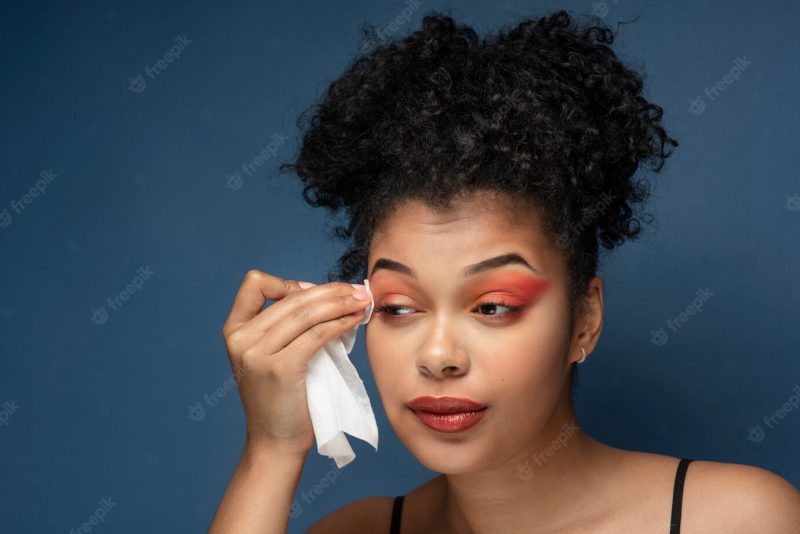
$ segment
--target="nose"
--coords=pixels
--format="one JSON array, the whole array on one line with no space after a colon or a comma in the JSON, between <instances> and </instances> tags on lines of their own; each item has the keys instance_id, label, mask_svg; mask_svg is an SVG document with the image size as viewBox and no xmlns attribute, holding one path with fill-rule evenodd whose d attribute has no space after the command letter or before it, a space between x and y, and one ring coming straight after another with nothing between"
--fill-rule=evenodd
<instances>
[{"instance_id":1,"label":"nose","mask_svg":"<svg viewBox=\"0 0 800 534\"><path fill-rule=\"evenodd\" d=\"M458 341L459 337L457 332L449 331L442 325L435 327L433 332L427 337L417 356L416 363L419 372L427 377L432 378L456 377L467 373L469 366L469 357L462 344Z\"/></svg>"}]
</instances>

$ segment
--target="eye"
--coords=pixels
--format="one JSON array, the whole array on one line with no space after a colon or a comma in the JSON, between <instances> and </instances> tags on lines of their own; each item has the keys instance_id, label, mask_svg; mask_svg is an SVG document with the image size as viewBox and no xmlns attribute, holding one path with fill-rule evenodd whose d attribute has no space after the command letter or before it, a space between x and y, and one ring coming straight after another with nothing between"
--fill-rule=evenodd
<instances>
[{"instance_id":1,"label":"eye","mask_svg":"<svg viewBox=\"0 0 800 534\"><path fill-rule=\"evenodd\" d=\"M475 310L482 310L485 316L491 320L498 321L521 310L523 306L513 306L503 300L482 303L477 306ZM406 306L388 305L383 305L374 308L373 313L385 312L388 317L393 318L412 315L414 313L402 310L415 310L414 308ZM498 313L496 309L499 307L508 309L510 311L503 313ZM402 313L393 313L401 310ZM488 311L494 309L494 312Z\"/></svg>"},{"instance_id":2,"label":"eye","mask_svg":"<svg viewBox=\"0 0 800 534\"><path fill-rule=\"evenodd\" d=\"M374 308L373 313L382 312L386 312L398 310L409 309L413 310L414 308L404 306L388 305L384 305L382 306L378 306ZM408 315L408 313L402 313L396 315L392 313L387 313L387 315L392 316L404 315Z\"/></svg>"},{"instance_id":3,"label":"eye","mask_svg":"<svg viewBox=\"0 0 800 534\"><path fill-rule=\"evenodd\" d=\"M487 314L491 319L489 320L500 320L521 310L523 306L514 306L504 301L500 300L499 301L487 302L481 304L476 308L485 311L488 309L497 308L507 308L509 311L505 313L498 313L497 311Z\"/></svg>"}]
</instances>

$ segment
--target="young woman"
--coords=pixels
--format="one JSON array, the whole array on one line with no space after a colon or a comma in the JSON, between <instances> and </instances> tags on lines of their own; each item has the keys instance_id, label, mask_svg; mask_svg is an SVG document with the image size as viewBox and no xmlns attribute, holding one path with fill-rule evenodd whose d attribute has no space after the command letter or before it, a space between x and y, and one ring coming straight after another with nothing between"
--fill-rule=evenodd
<instances>
[{"instance_id":1,"label":"young woman","mask_svg":"<svg viewBox=\"0 0 800 534\"><path fill-rule=\"evenodd\" d=\"M247 417L246 447L211 527L212 533L281 532L287 528L290 507L306 456L315 444L304 384L305 367L320 347L360 322L370 299L347 281L368 279L376 307L364 333L369 362L388 418L397 436L420 462L440 475L405 495L369 497L347 505L319 521L310 532L440 533L573 532L620 533L800 533L800 494L786 479L752 466L680 458L613 448L585 435L576 422L572 400L577 365L593 352L602 330L604 285L597 275L599 244L609 250L640 233L640 218L632 209L647 198L647 183L633 178L643 161L658 172L676 143L660 124L662 109L644 99L642 77L622 64L609 47L614 35L607 27L581 27L562 10L480 39L474 30L440 13L427 14L419 31L364 53L327 91L308 124L296 162L281 168L296 172L306 185L302 196L313 205L347 212L348 224L337 233L353 242L327 283L313 287L255 270L247 274L223 330L232 366L243 371L239 389Z\"/></svg>"}]
</instances>

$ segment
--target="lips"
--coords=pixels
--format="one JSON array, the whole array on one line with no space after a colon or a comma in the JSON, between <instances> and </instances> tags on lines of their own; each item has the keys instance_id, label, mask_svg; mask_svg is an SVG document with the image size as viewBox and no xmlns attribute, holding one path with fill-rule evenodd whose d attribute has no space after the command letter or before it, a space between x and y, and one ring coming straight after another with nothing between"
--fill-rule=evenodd
<instances>
[{"instance_id":1,"label":"lips","mask_svg":"<svg viewBox=\"0 0 800 534\"><path fill-rule=\"evenodd\" d=\"M416 411L423 411L438 414L450 414L479 411L486 408L486 405L477 402L470 399L444 396L444 397L421 396L413 399L407 403L408 407Z\"/></svg>"},{"instance_id":2,"label":"lips","mask_svg":"<svg viewBox=\"0 0 800 534\"><path fill-rule=\"evenodd\" d=\"M439 432L450 433L461 432L477 424L485 414L487 406L470 399L450 397L441 397L437 398L428 396L414 398L406 404L422 423L430 428Z\"/></svg>"}]
</instances>

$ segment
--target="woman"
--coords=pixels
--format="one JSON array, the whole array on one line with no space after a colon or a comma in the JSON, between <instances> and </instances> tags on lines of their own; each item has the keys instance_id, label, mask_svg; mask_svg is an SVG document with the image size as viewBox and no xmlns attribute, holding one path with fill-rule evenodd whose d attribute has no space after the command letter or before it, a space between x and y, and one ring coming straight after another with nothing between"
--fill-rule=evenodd
<instances>
[{"instance_id":1,"label":"woman","mask_svg":"<svg viewBox=\"0 0 800 534\"><path fill-rule=\"evenodd\" d=\"M581 27L562 10L480 40L473 30L440 13L427 14L418 32L368 51L331 85L308 123L297 161L281 168L294 171L305 182L304 197L311 205L347 211L348 223L337 234L353 241L326 285L312 286L254 270L246 275L223 331L232 365L244 370L239 389L247 416L247 445L212 525L211 532L278 532L286 530L291 503L306 456L315 443L303 384L306 365L321 346L357 325L370 301L359 288L337 280L368 279L376 307L364 333L369 360L386 414L397 436L423 465L442 474L403 496L366 498L349 504L319 521L310 532L433 532L438 533L577 532L800 533L800 493L786 480L762 468L618 449L596 441L578 428L571 399L578 364L594 351L603 325L603 285L597 274L599 243L609 250L640 233L640 219L632 209L647 198L647 183L633 179L643 160L658 173L676 143L660 124L662 109L643 98L641 76L623 65L609 47L614 35L605 27ZM262 311L266 300L277 301Z\"/></svg>"}]
</instances>

